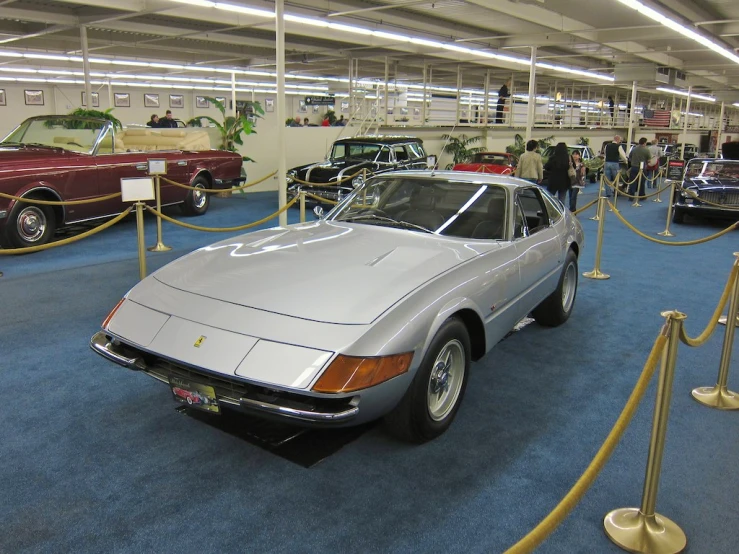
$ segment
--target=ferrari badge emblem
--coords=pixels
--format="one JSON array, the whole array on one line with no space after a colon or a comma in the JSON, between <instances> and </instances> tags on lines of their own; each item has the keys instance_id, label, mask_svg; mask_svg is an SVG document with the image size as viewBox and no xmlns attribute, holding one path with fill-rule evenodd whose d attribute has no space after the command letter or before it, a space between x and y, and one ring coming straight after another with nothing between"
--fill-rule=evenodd
<instances>
[{"instance_id":1,"label":"ferrari badge emblem","mask_svg":"<svg viewBox=\"0 0 739 554\"><path fill-rule=\"evenodd\" d=\"M205 341L207 337L202 335L195 341L194 346L194 347L199 348L204 341Z\"/></svg>"}]
</instances>

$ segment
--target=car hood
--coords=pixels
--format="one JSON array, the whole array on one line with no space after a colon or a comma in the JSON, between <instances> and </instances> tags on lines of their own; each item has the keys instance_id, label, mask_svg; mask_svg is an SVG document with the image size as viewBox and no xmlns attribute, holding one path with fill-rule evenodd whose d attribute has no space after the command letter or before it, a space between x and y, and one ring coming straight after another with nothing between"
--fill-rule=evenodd
<instances>
[{"instance_id":1,"label":"car hood","mask_svg":"<svg viewBox=\"0 0 739 554\"><path fill-rule=\"evenodd\" d=\"M462 163L454 165L453 169L455 171L462 171L486 173L505 174L509 174L513 172L513 167L509 165L504 165L484 163Z\"/></svg>"},{"instance_id":2,"label":"car hood","mask_svg":"<svg viewBox=\"0 0 739 554\"><path fill-rule=\"evenodd\" d=\"M369 225L323 221L261 231L228 239L196 251L160 269L152 277L165 284L184 291L246 307L309 320L340 324L369 324L410 292L436 276L498 245L494 243L481 243L477 249L459 240L434 235Z\"/></svg>"},{"instance_id":3,"label":"car hood","mask_svg":"<svg viewBox=\"0 0 739 554\"><path fill-rule=\"evenodd\" d=\"M733 192L739 191L739 180L733 179L710 177L698 177L685 179L683 185L685 188L696 189L702 191L716 191L729 190Z\"/></svg>"}]
</instances>

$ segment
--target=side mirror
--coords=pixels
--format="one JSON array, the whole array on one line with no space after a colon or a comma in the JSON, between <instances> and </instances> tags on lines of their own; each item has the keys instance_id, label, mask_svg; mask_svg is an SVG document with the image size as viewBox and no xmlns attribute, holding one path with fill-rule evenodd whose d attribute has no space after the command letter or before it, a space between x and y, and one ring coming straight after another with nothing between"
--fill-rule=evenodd
<instances>
[{"instance_id":1,"label":"side mirror","mask_svg":"<svg viewBox=\"0 0 739 554\"><path fill-rule=\"evenodd\" d=\"M315 216L319 219L323 219L324 215L324 211L322 206L319 205L314 207L313 211Z\"/></svg>"}]
</instances>

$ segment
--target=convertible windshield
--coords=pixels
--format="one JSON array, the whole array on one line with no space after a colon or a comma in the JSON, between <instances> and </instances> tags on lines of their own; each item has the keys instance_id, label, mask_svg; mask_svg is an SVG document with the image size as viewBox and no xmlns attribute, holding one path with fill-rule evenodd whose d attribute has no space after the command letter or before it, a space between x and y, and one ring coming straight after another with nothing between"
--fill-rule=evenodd
<instances>
[{"instance_id":1,"label":"convertible windshield","mask_svg":"<svg viewBox=\"0 0 739 554\"><path fill-rule=\"evenodd\" d=\"M339 142L334 143L330 157L334 160L346 158L351 158L371 161L375 161L383 146L379 144L353 143L345 143ZM385 157L388 157L389 150L385 148Z\"/></svg>"},{"instance_id":2,"label":"convertible windshield","mask_svg":"<svg viewBox=\"0 0 739 554\"><path fill-rule=\"evenodd\" d=\"M504 239L506 235L508 204L506 189L497 185L418 177L373 178L355 190L353 196L345 201L331 216L331 220L409 229L465 238Z\"/></svg>"},{"instance_id":3,"label":"convertible windshield","mask_svg":"<svg viewBox=\"0 0 739 554\"><path fill-rule=\"evenodd\" d=\"M0 145L62 148L76 152L91 153L101 133L105 128L105 121L101 120L60 116L49 116L27 119L4 139Z\"/></svg>"},{"instance_id":4,"label":"convertible windshield","mask_svg":"<svg viewBox=\"0 0 739 554\"><path fill-rule=\"evenodd\" d=\"M686 177L691 178L718 179L725 179L735 180L739 179L739 161L719 160L714 161L701 161L689 163L686 172Z\"/></svg>"}]
</instances>

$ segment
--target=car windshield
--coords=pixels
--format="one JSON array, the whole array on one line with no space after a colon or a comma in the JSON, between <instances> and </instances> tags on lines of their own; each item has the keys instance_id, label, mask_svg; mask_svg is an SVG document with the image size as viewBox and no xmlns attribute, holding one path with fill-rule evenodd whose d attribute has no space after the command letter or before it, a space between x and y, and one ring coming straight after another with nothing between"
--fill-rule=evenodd
<instances>
[{"instance_id":1,"label":"car windshield","mask_svg":"<svg viewBox=\"0 0 739 554\"><path fill-rule=\"evenodd\" d=\"M17 146L61 148L76 152L91 153L101 133L105 128L106 122L101 120L60 116L49 116L28 119L22 123L3 140L0 146Z\"/></svg>"},{"instance_id":2,"label":"car windshield","mask_svg":"<svg viewBox=\"0 0 739 554\"><path fill-rule=\"evenodd\" d=\"M504 239L506 231L508 206L506 189L500 185L467 182L441 178L392 176L371 179L356 189L353 195L340 204L329 216L330 220L391 227L465 238Z\"/></svg>"},{"instance_id":3,"label":"car windshield","mask_svg":"<svg viewBox=\"0 0 739 554\"><path fill-rule=\"evenodd\" d=\"M739 161L719 160L714 161L701 161L689 163L686 172L686 177L691 178L716 179L729 180L739 180Z\"/></svg>"},{"instance_id":4,"label":"car windshield","mask_svg":"<svg viewBox=\"0 0 739 554\"><path fill-rule=\"evenodd\" d=\"M509 165L511 162L510 157L503 154L485 153L477 153L472 156L470 163L478 163L500 165Z\"/></svg>"},{"instance_id":5,"label":"car windshield","mask_svg":"<svg viewBox=\"0 0 739 554\"><path fill-rule=\"evenodd\" d=\"M333 145L330 157L333 160L348 158L358 159L372 161L376 159L383 145L377 144L355 143L350 143L338 142Z\"/></svg>"}]
</instances>

